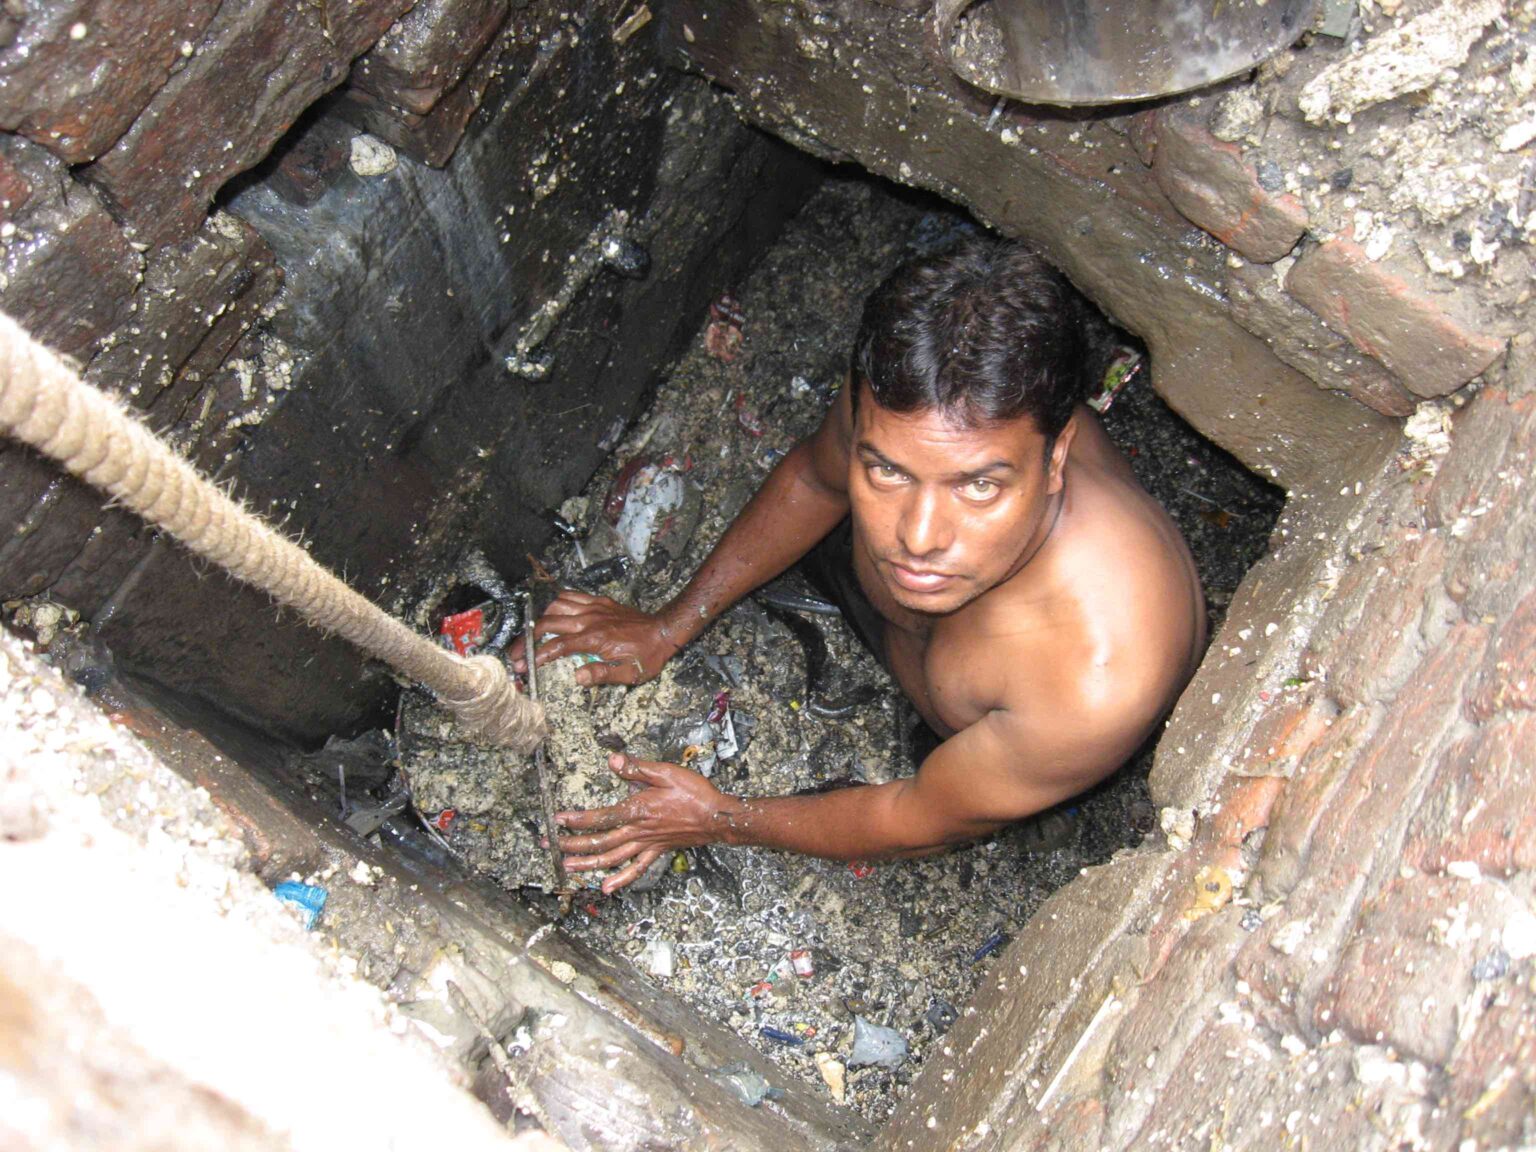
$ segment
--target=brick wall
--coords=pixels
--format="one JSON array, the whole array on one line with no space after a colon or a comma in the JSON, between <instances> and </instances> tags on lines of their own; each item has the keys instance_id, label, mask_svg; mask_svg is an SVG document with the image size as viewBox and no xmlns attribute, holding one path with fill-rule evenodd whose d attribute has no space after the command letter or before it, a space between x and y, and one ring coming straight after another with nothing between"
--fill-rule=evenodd
<instances>
[{"instance_id":1,"label":"brick wall","mask_svg":"<svg viewBox=\"0 0 1536 1152\"><path fill-rule=\"evenodd\" d=\"M569 5L482 0L207 0L191 3L37 0L0 11L0 309L137 408L196 462L306 541L368 594L397 606L470 544L490 553L514 579L549 530L543 513L577 490L598 461L596 442L652 382L702 303L746 262L808 185L813 165L740 125L702 83L658 68L654 33L611 0ZM122 666L269 730L309 742L356 721L388 695L389 683L347 649L274 614L263 598L208 574L30 454L0 443L0 523L16 526L0 543L0 600L48 593L91 618ZM577 297L569 319L613 334L606 346L550 335L551 375L537 385L512 378L501 364L528 319L559 286L550 275L617 209L628 214L635 242L656 249L651 276L631 281L603 275ZM583 415L541 426L537 413L552 393ZM534 448L564 442L557 460Z\"/></svg>"}]
</instances>

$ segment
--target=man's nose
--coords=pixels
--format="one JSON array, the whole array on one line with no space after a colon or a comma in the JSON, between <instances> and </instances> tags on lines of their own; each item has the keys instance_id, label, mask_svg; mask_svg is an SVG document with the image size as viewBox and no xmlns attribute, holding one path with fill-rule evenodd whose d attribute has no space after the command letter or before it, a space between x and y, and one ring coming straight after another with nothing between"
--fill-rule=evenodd
<instances>
[{"instance_id":1,"label":"man's nose","mask_svg":"<svg viewBox=\"0 0 1536 1152\"><path fill-rule=\"evenodd\" d=\"M898 539L909 556L922 557L945 551L952 541L951 527L942 507L938 494L930 491L918 491L908 502L898 525Z\"/></svg>"}]
</instances>

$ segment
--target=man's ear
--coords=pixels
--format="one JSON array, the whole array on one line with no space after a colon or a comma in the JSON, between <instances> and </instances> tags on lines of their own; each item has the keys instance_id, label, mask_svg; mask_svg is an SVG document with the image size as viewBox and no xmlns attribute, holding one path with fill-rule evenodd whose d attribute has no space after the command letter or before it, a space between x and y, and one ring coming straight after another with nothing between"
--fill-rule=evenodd
<instances>
[{"instance_id":1,"label":"man's ear","mask_svg":"<svg viewBox=\"0 0 1536 1152\"><path fill-rule=\"evenodd\" d=\"M1078 417L1075 412L1054 440L1047 468L1047 495L1053 495L1061 491L1064 483L1064 471L1071 445L1078 428Z\"/></svg>"}]
</instances>

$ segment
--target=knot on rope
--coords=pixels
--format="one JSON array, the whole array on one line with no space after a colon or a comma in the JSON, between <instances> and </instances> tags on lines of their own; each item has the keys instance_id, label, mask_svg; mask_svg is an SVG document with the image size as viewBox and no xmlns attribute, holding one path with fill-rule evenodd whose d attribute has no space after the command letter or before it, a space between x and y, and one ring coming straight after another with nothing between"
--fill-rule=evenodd
<instances>
[{"instance_id":1,"label":"knot on rope","mask_svg":"<svg viewBox=\"0 0 1536 1152\"><path fill-rule=\"evenodd\" d=\"M479 655L461 661L467 673L466 694L462 696L445 694L439 698L466 728L488 742L506 746L522 754L530 753L547 734L548 730L543 706L519 693L505 665L495 656Z\"/></svg>"}]
</instances>

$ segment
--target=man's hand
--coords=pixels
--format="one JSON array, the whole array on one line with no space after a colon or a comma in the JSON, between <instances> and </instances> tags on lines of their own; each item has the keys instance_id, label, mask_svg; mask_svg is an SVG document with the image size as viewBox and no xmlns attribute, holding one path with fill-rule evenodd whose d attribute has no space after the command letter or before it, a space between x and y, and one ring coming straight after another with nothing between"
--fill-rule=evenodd
<instances>
[{"instance_id":1,"label":"man's hand","mask_svg":"<svg viewBox=\"0 0 1536 1152\"><path fill-rule=\"evenodd\" d=\"M582 685L611 684L635 685L653 679L682 645L674 640L664 620L618 603L609 598L568 589L561 592L533 627L535 636L554 634L554 638L537 645L537 664L541 666L560 657L580 653L593 653L604 661L579 667L574 678ZM508 650L519 673L526 671L524 641L520 639Z\"/></svg>"},{"instance_id":2,"label":"man's hand","mask_svg":"<svg viewBox=\"0 0 1536 1152\"><path fill-rule=\"evenodd\" d=\"M565 869L575 872L625 867L603 881L602 890L607 895L637 879L663 852L720 841L726 816L741 807L741 802L720 792L699 774L673 764L644 761L616 753L608 759L612 772L643 787L620 803L606 808L558 813L555 820L566 829L594 833L559 837L559 848L566 854Z\"/></svg>"}]
</instances>

